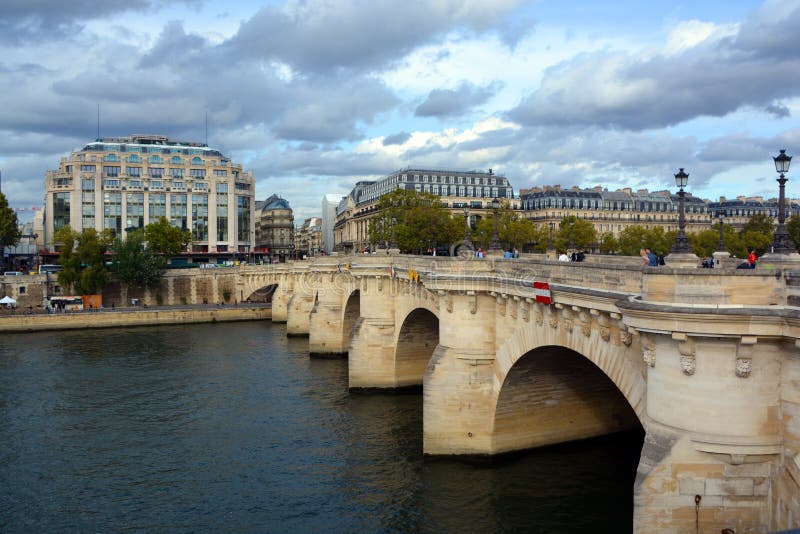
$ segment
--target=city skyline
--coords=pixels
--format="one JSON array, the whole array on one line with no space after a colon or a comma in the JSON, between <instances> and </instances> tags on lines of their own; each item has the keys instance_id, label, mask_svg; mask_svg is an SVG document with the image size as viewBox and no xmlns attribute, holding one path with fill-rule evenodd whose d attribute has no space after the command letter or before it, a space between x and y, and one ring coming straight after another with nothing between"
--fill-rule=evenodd
<instances>
[{"instance_id":1,"label":"city skyline","mask_svg":"<svg viewBox=\"0 0 800 534\"><path fill-rule=\"evenodd\" d=\"M45 170L57 168L60 158L96 137L98 105L101 137L149 133L203 142L208 116L208 143L254 172L258 200L275 193L289 200L298 220L318 215L324 194L346 195L358 180L381 178L403 167L488 170L507 176L516 191L545 185L674 190L673 174L683 166L691 176L687 190L699 197L778 196L771 158L783 147L792 155L800 144L800 50L794 43L793 29L800 23L800 1L684 4L619 2L436 1L417 4L387 1L233 3L224 5L198 0L144 0L100 7L87 0L11 4L0 22L1 83L5 104L0 119L0 164L4 192L13 207L42 206ZM790 173L786 195L799 196Z\"/></svg>"}]
</instances>

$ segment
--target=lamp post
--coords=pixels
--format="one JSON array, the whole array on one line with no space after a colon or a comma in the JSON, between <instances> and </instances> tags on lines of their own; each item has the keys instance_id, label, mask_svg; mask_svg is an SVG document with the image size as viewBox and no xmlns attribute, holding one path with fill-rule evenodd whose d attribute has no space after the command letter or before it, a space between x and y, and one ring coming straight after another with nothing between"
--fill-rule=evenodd
<instances>
[{"instance_id":1,"label":"lamp post","mask_svg":"<svg viewBox=\"0 0 800 534\"><path fill-rule=\"evenodd\" d=\"M571 219L569 223L570 224L569 231L569 242L568 246L570 250L574 250L573 232L575 220Z\"/></svg>"},{"instance_id":2,"label":"lamp post","mask_svg":"<svg viewBox=\"0 0 800 534\"><path fill-rule=\"evenodd\" d=\"M722 211L718 211L717 216L718 214L719 228L719 240L716 252L725 252L726 250L724 242L723 234L724 214Z\"/></svg>"},{"instance_id":3,"label":"lamp post","mask_svg":"<svg viewBox=\"0 0 800 534\"><path fill-rule=\"evenodd\" d=\"M463 252L462 256L472 256L473 248L470 239L469 211L468 205L466 203L463 208L465 221L464 226L464 237L463 244L461 248Z\"/></svg>"},{"instance_id":4,"label":"lamp post","mask_svg":"<svg viewBox=\"0 0 800 534\"><path fill-rule=\"evenodd\" d=\"M491 207L493 211L493 238L489 250L495 253L502 253L502 248L498 236L498 231L497 222L499 206L499 201L496 197L491 200Z\"/></svg>"},{"instance_id":5,"label":"lamp post","mask_svg":"<svg viewBox=\"0 0 800 534\"><path fill-rule=\"evenodd\" d=\"M679 188L678 196L679 198L679 231L674 244L671 249L671 253L684 254L691 254L691 249L685 231L685 193L684 188L687 184L689 175L685 173L683 168L680 168L678 173L674 175L676 184Z\"/></svg>"},{"instance_id":6,"label":"lamp post","mask_svg":"<svg viewBox=\"0 0 800 534\"><path fill-rule=\"evenodd\" d=\"M549 222L549 237L548 250L554 250L553 235L554 228L555 224L554 222Z\"/></svg>"},{"instance_id":7,"label":"lamp post","mask_svg":"<svg viewBox=\"0 0 800 534\"><path fill-rule=\"evenodd\" d=\"M396 228L397 218L393 216L391 219L391 238L390 249L397 251L398 247L396 236Z\"/></svg>"},{"instance_id":8,"label":"lamp post","mask_svg":"<svg viewBox=\"0 0 800 534\"><path fill-rule=\"evenodd\" d=\"M779 174L778 182L779 186L778 221L778 226L775 233L772 247L772 252L778 254L793 254L797 249L791 240L785 225L786 208L785 193L785 184L787 180L784 173L788 173L790 164L792 157L785 154L785 149L781 149L778 157L773 157L775 164L776 170Z\"/></svg>"}]
</instances>

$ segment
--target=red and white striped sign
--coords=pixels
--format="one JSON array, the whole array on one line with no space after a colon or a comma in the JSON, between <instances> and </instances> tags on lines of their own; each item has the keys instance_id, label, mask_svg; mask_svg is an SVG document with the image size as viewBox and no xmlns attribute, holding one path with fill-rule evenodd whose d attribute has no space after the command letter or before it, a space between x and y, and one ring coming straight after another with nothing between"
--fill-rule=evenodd
<instances>
[{"instance_id":1,"label":"red and white striped sign","mask_svg":"<svg viewBox=\"0 0 800 534\"><path fill-rule=\"evenodd\" d=\"M551 298L551 294L550 290L549 283L545 282L538 282L534 281L533 285L535 297L536 302L540 302L548 305L552 303Z\"/></svg>"}]
</instances>

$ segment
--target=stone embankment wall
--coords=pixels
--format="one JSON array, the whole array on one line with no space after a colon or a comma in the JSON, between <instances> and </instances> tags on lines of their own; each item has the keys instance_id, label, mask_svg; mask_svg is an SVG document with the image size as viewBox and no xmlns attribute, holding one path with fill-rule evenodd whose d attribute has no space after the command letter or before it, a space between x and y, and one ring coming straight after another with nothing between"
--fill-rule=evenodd
<instances>
[{"instance_id":1,"label":"stone embankment wall","mask_svg":"<svg viewBox=\"0 0 800 534\"><path fill-rule=\"evenodd\" d=\"M0 321L0 332L16 332L81 329L183 324L271 319L271 308L264 306L227 306L213 307L209 306L185 309L170 309L108 310L88 313L84 312L71 313L19 315L3 317Z\"/></svg>"}]
</instances>

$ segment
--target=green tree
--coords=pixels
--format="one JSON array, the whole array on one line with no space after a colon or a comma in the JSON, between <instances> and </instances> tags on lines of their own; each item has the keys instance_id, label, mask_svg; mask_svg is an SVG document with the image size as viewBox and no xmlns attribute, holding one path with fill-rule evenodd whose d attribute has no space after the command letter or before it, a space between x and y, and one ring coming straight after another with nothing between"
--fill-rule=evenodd
<instances>
[{"instance_id":1,"label":"green tree","mask_svg":"<svg viewBox=\"0 0 800 534\"><path fill-rule=\"evenodd\" d=\"M718 246L719 240L719 235L718 224L717 226L717 230L712 229L708 229L698 233L691 233L687 235L693 253L701 258L711 257Z\"/></svg>"},{"instance_id":2,"label":"green tree","mask_svg":"<svg viewBox=\"0 0 800 534\"><path fill-rule=\"evenodd\" d=\"M600 252L604 254L613 254L618 252L619 246L619 242L610 231L602 235L600 243Z\"/></svg>"},{"instance_id":3,"label":"green tree","mask_svg":"<svg viewBox=\"0 0 800 534\"><path fill-rule=\"evenodd\" d=\"M108 271L105 265L105 254L113 238L110 230L104 230L101 234L92 228L84 229L80 234L68 227L62 227L55 234L55 241L61 249L60 262L63 270L58 273L58 281L62 286L71 288L71 290L80 294L96 294L104 288L108 281Z\"/></svg>"},{"instance_id":4,"label":"green tree","mask_svg":"<svg viewBox=\"0 0 800 534\"><path fill-rule=\"evenodd\" d=\"M618 239L618 254L630 256L638 256L640 250L648 248L657 255L665 255L669 253L677 234L675 231L665 232L663 228L659 227L649 229L640 225L631 225L622 230Z\"/></svg>"},{"instance_id":5,"label":"green tree","mask_svg":"<svg viewBox=\"0 0 800 534\"><path fill-rule=\"evenodd\" d=\"M788 233L791 240L795 247L800 246L800 217L791 217L786 224Z\"/></svg>"},{"instance_id":6,"label":"green tree","mask_svg":"<svg viewBox=\"0 0 800 534\"><path fill-rule=\"evenodd\" d=\"M463 218L452 217L436 195L429 193L399 189L381 197L378 205L378 213L370 219L368 234L371 243L375 244L385 241L391 241L393 227L398 246L402 250L418 253L439 245L449 245L463 238Z\"/></svg>"},{"instance_id":7,"label":"green tree","mask_svg":"<svg viewBox=\"0 0 800 534\"><path fill-rule=\"evenodd\" d=\"M597 242L597 233L592 224L586 220L578 218L574 216L568 216L561 220L557 233L554 237L555 245L558 250L567 250L571 242L573 247L581 249L586 248Z\"/></svg>"},{"instance_id":8,"label":"green tree","mask_svg":"<svg viewBox=\"0 0 800 534\"><path fill-rule=\"evenodd\" d=\"M0 191L0 262L4 262L3 250L7 246L13 246L17 244L21 235L16 214L8 205L7 199L4 194Z\"/></svg>"},{"instance_id":9,"label":"green tree","mask_svg":"<svg viewBox=\"0 0 800 534\"><path fill-rule=\"evenodd\" d=\"M533 243L533 251L537 253L542 253L546 252L550 243L549 234L549 226L545 224L541 224L537 225L534 225L534 229L532 237L528 243Z\"/></svg>"},{"instance_id":10,"label":"green tree","mask_svg":"<svg viewBox=\"0 0 800 534\"><path fill-rule=\"evenodd\" d=\"M774 231L774 220L770 217L764 214L757 214L752 216L746 224L742 228L740 233L743 234L747 232L754 232L768 235L771 242Z\"/></svg>"},{"instance_id":11,"label":"green tree","mask_svg":"<svg viewBox=\"0 0 800 534\"><path fill-rule=\"evenodd\" d=\"M144 239L147 243L149 249L154 253L163 254L166 258L176 255L185 250L186 246L191 242L191 236L190 232L170 225L166 217L161 217L156 221L145 226L144 235Z\"/></svg>"},{"instance_id":12,"label":"green tree","mask_svg":"<svg viewBox=\"0 0 800 534\"><path fill-rule=\"evenodd\" d=\"M149 288L156 287L160 284L164 269L165 261L163 256L154 254L151 248L144 243L144 232L140 230L128 233L126 240L119 237L114 241L113 248L114 253L112 270L121 281L131 287L138 288Z\"/></svg>"}]
</instances>

